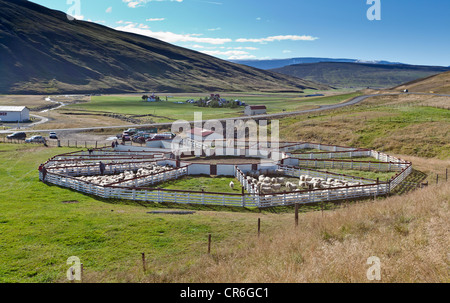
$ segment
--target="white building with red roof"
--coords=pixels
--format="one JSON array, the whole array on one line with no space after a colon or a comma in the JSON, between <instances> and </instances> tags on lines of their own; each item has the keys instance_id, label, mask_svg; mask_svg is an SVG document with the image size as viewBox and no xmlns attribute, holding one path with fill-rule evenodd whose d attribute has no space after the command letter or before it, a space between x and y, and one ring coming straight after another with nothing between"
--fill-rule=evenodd
<instances>
[{"instance_id":1,"label":"white building with red roof","mask_svg":"<svg viewBox=\"0 0 450 303\"><path fill-rule=\"evenodd\" d=\"M194 128L190 130L189 134L188 134L190 139L200 142L215 140L219 140L223 139L223 135L215 132L214 131L200 128Z\"/></svg>"},{"instance_id":2,"label":"white building with red roof","mask_svg":"<svg viewBox=\"0 0 450 303\"><path fill-rule=\"evenodd\" d=\"M265 114L267 113L267 109L265 105L247 105L245 109L244 114L248 116L261 115Z\"/></svg>"}]
</instances>

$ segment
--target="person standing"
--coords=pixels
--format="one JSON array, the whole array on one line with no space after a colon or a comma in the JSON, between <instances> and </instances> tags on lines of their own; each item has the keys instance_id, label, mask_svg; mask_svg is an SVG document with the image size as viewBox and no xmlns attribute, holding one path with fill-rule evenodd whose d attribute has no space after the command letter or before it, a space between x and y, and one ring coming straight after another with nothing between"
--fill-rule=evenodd
<instances>
[{"instance_id":1,"label":"person standing","mask_svg":"<svg viewBox=\"0 0 450 303\"><path fill-rule=\"evenodd\" d=\"M105 168L105 164L104 163L100 161L99 166L101 176L102 175L104 175Z\"/></svg>"}]
</instances>

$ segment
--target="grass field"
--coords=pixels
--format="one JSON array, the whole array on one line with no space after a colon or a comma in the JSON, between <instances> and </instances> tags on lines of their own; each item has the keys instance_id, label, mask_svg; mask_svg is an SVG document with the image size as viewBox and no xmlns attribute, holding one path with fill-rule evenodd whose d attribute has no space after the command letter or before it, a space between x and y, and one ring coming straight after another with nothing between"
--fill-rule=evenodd
<instances>
[{"instance_id":1,"label":"grass field","mask_svg":"<svg viewBox=\"0 0 450 303\"><path fill-rule=\"evenodd\" d=\"M205 239L208 233L214 233L216 242L226 241L239 234L244 235L249 233L256 217L243 213L234 214L205 212L187 217L171 215L152 215L145 213L156 206L148 205L144 207L137 204L128 205L123 201L105 201L73 191L43 184L38 180L37 169L38 165L57 153L74 151L66 148L49 148L18 145L7 145L1 144L0 149L0 221L0 282L47 282L64 281L67 258L73 255L80 257L86 268L93 273L110 271L115 275L121 272L126 272L134 267L142 252L146 252L163 267L170 269L188 267L191 262L185 262L187 258L197 258L203 255ZM230 224L236 228L228 231ZM74 200L78 203L66 203Z\"/></svg>"},{"instance_id":2,"label":"grass field","mask_svg":"<svg viewBox=\"0 0 450 303\"><path fill-rule=\"evenodd\" d=\"M36 166L55 154L74 150L2 144L0 150L0 226L0 282L66 282L67 257L78 256L85 267L85 282L341 282L365 282L366 258L375 255L383 261L383 282L423 281L448 282L447 242L449 187L443 184L415 193L383 199L375 203L349 204L344 208L324 212L307 212L301 215L299 228L294 230L292 210L279 212L268 210L261 213L243 209L199 208L194 215L185 216L152 214L146 213L157 206L152 204L142 205L126 201L106 201L54 186L48 186L38 181ZM419 167L443 166L437 161L420 160ZM212 254L207 256L207 236L211 232L213 241ZM257 218L262 218L262 236L259 240L256 234ZM147 273L142 272L141 251L147 254Z\"/></svg>"},{"instance_id":3,"label":"grass field","mask_svg":"<svg viewBox=\"0 0 450 303\"><path fill-rule=\"evenodd\" d=\"M412 180L427 180L431 184L428 188L390 197L343 204L321 213L316 206L303 208L298 229L294 229L293 208L269 209L260 213L253 209L171 205L140 204L130 201L104 200L59 187L46 185L38 181L37 166L54 155L75 150L68 148L49 148L27 145L0 144L0 278L0 282L66 282L67 260L70 256L78 256L85 267L84 279L88 282L360 282L366 282L367 258L378 255L382 263L382 282L449 282L448 261L450 187L442 179L445 168L450 168L448 111L430 105L439 102L432 98L416 100L406 96L398 99L379 97L357 106L315 116L304 115L280 120L282 135L287 139L374 148L378 147L388 153L413 162L415 171ZM187 216L148 214L149 209L196 209L196 214ZM147 253L147 273L142 272L141 252ZM211 232L213 241L211 256L207 254L207 237ZM262 232L259 240L256 234L258 217L262 219ZM436 174L441 176L439 184L435 186ZM191 188L188 181L182 185Z\"/></svg>"},{"instance_id":4,"label":"grass field","mask_svg":"<svg viewBox=\"0 0 450 303\"><path fill-rule=\"evenodd\" d=\"M201 191L222 193L241 194L242 192L242 187L240 183L236 178L226 177L220 177L198 176L187 176L176 180L172 180L161 184L155 185L154 188L170 189L174 190L197 191ZM234 183L234 187L232 190L229 185L231 181Z\"/></svg>"},{"instance_id":5,"label":"grass field","mask_svg":"<svg viewBox=\"0 0 450 303\"><path fill-rule=\"evenodd\" d=\"M206 108L198 107L188 103L180 104L175 102L184 102L190 99L198 100L201 97L207 97L196 95L181 95L169 96L168 101L154 102L143 102L139 96L134 95L132 96L93 96L91 102L70 105L60 110L61 113L69 111L73 112L96 113L115 113L129 116L148 115L148 118L140 117L141 120L148 122L169 122L179 120L186 120L190 121L194 120L194 112L202 112L204 120L215 119L218 117L224 118L242 116L244 111L244 107L237 108L233 109L229 108ZM246 94L226 95L225 98L233 100L238 99L252 105L258 105L262 104L266 105L268 109L268 113L279 113L285 111L291 111L315 108L319 106L324 105L340 103L359 95L359 93L344 93L346 94L309 98L300 98L298 94ZM165 100L165 96L161 96L161 100Z\"/></svg>"},{"instance_id":6,"label":"grass field","mask_svg":"<svg viewBox=\"0 0 450 303\"><path fill-rule=\"evenodd\" d=\"M381 96L379 97L371 98L359 105L330 111L315 115L304 115L282 119L280 121L280 135L282 139L318 142L364 148L369 148L392 153L413 155L423 157L436 157L447 160L450 156L450 110L436 106L436 102L442 103L442 97L426 96Z\"/></svg>"}]
</instances>

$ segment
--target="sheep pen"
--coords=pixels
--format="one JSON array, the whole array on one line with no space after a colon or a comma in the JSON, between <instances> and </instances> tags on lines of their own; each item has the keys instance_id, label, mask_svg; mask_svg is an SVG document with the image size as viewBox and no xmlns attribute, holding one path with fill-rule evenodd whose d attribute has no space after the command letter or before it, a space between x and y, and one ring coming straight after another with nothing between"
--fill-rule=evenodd
<instances>
[{"instance_id":1,"label":"sheep pen","mask_svg":"<svg viewBox=\"0 0 450 303\"><path fill-rule=\"evenodd\" d=\"M93 154L83 151L55 156L40 167L40 180L106 198L137 200L141 201L220 205L263 208L290 205L300 203L314 203L322 201L333 201L381 196L387 195L412 172L412 163L371 150L307 143L282 143L279 149L280 160L255 162L253 158L248 164L243 157L235 157L241 161L233 162L231 157L228 163L216 163L212 155L208 162L183 160L171 154L145 150L126 151L109 148L96 149ZM339 174L336 172L343 169L350 172L358 170L359 176ZM392 177L387 180L379 179L386 176L386 172L391 172ZM365 170L371 178L360 177ZM297 153L302 147L307 153ZM375 180L376 172L383 172ZM360 157L365 157L363 161L357 161Z\"/></svg>"}]
</instances>

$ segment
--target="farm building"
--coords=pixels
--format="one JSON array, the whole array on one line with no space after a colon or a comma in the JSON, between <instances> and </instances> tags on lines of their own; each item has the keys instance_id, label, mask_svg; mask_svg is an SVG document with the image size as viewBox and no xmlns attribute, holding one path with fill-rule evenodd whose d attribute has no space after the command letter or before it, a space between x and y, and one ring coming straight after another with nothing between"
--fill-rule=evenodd
<instances>
[{"instance_id":1,"label":"farm building","mask_svg":"<svg viewBox=\"0 0 450 303\"><path fill-rule=\"evenodd\" d=\"M266 106L262 105L254 105L256 106L248 105L250 106L246 106L244 113L245 115L250 116L266 114L267 113L267 109Z\"/></svg>"},{"instance_id":2,"label":"farm building","mask_svg":"<svg viewBox=\"0 0 450 303\"><path fill-rule=\"evenodd\" d=\"M23 106L0 106L0 118L2 122L23 122L30 121L29 109L27 107Z\"/></svg>"},{"instance_id":3,"label":"farm building","mask_svg":"<svg viewBox=\"0 0 450 303\"><path fill-rule=\"evenodd\" d=\"M189 138L195 141L202 142L207 140L211 141L212 140L218 140L223 139L223 136L220 134L210 130L198 128L195 128L191 130L189 134Z\"/></svg>"}]
</instances>

